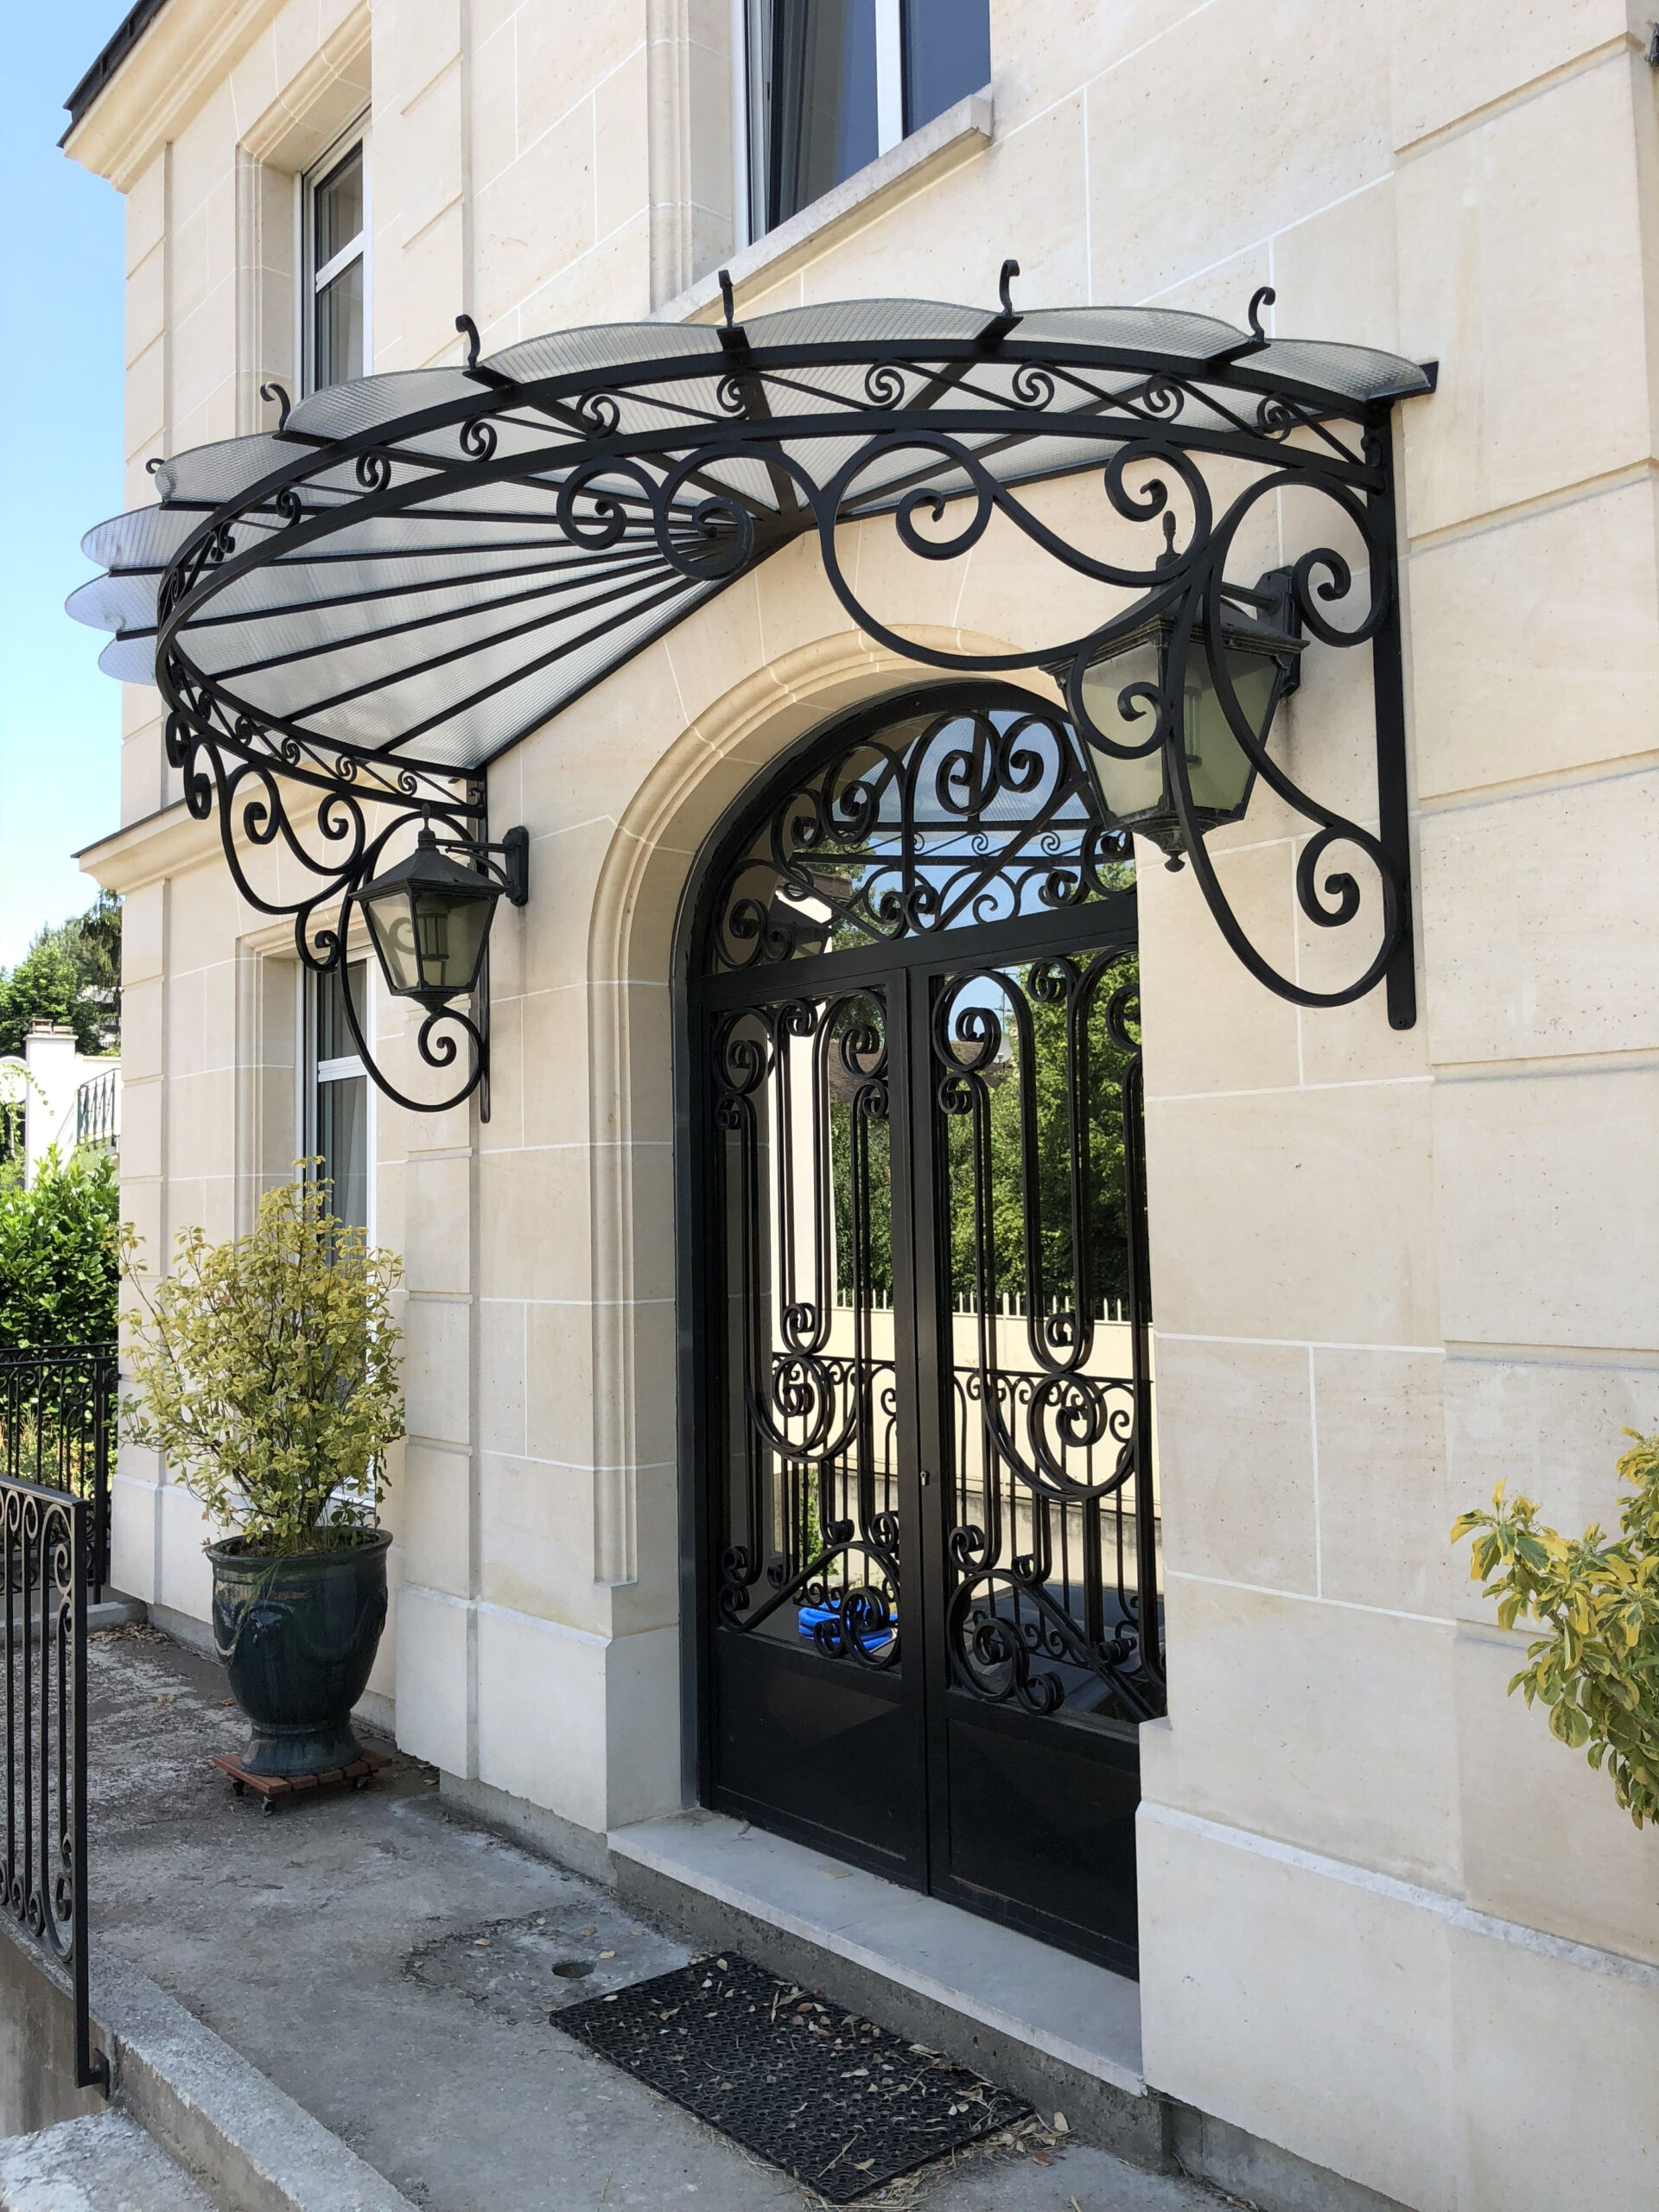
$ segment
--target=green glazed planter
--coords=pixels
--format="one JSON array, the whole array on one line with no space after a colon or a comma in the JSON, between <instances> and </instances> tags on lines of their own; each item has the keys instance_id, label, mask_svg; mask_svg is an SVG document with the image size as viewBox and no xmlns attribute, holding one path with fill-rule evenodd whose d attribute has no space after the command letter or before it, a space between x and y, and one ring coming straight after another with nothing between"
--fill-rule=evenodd
<instances>
[{"instance_id":1,"label":"green glazed planter","mask_svg":"<svg viewBox=\"0 0 1659 2212\"><path fill-rule=\"evenodd\" d=\"M289 1777L320 1773L346 1765L360 1756L350 1716L368 1681L387 1612L386 1556L392 1539L387 1531L365 1530L359 1541L334 1550L273 1557L244 1553L239 1537L208 1548L214 1577L213 1618L216 1649L226 1666L232 1693L253 1729L243 1764L251 1775Z\"/></svg>"}]
</instances>

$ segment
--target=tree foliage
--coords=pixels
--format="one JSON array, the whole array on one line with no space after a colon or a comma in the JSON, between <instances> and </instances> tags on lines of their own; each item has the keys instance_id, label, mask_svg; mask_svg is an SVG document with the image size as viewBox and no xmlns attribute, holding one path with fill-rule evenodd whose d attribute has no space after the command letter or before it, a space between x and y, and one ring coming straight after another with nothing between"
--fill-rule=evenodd
<instances>
[{"instance_id":1,"label":"tree foliage","mask_svg":"<svg viewBox=\"0 0 1659 2212\"><path fill-rule=\"evenodd\" d=\"M1003 1052L983 1076L989 1155L987 1217L993 1253L991 1288L995 1298L1035 1296L1039 1287L1029 1281L1034 1255L1042 1298L1070 1308L1074 1286L1073 1168L1078 1147L1071 1117L1072 1057L1065 1004L1030 995L1030 1050L1024 1057L1005 998L993 1008L1003 1027ZM1087 1148L1084 1296L1098 1303L1128 1295L1128 1215L1124 1181L1122 1085L1126 1057L1107 1033L1106 1009L1114 992L1136 977L1135 956L1128 954L1105 967L1090 990L1081 1032L1084 1058L1078 1088ZM950 1264L953 1296L966 1300L975 1292L976 1229L971 1116L944 1115ZM892 1296L891 1199L887 1125L869 1123L869 1243L873 1294L884 1301ZM832 1094L830 1114L839 1295L851 1298L854 1209L850 1104ZM1028 986L1029 972L1020 970L1015 980ZM1036 1233L1028 1250L1027 1220Z\"/></svg>"},{"instance_id":2,"label":"tree foliage","mask_svg":"<svg viewBox=\"0 0 1659 2212\"><path fill-rule=\"evenodd\" d=\"M1528 1646L1529 1663L1508 1685L1548 1707L1549 1729L1566 1745L1585 1750L1591 1767L1609 1773L1617 1800L1637 1826L1659 1819L1659 1433L1645 1437L1628 1430L1634 1442L1617 1464L1619 1474L1636 1491L1621 1510L1621 1536L1609 1542L1595 1523L1573 1541L1537 1521L1538 1505L1524 1496L1508 1502L1501 1482L1494 1494L1492 1511L1464 1513L1453 1526L1452 1540L1474 1535L1471 1574L1497 1604L1499 1625L1507 1629L1529 1618L1549 1632Z\"/></svg>"},{"instance_id":3,"label":"tree foliage","mask_svg":"<svg viewBox=\"0 0 1659 2212\"><path fill-rule=\"evenodd\" d=\"M17 966L10 972L0 970L0 1055L20 1053L29 1029L35 1023L54 1023L73 1027L79 1051L93 1055L119 1042L121 906L111 893L101 892L92 907L66 923L41 930Z\"/></svg>"},{"instance_id":4,"label":"tree foliage","mask_svg":"<svg viewBox=\"0 0 1659 2212\"><path fill-rule=\"evenodd\" d=\"M118 1271L118 1176L114 1156L104 1150L76 1152L64 1163L53 1149L41 1165L34 1184L25 1187L21 1157L0 1167L0 1349L110 1342L116 1335Z\"/></svg>"},{"instance_id":5,"label":"tree foliage","mask_svg":"<svg viewBox=\"0 0 1659 2212\"><path fill-rule=\"evenodd\" d=\"M138 1294L127 1363L138 1392L123 1408L128 1438L163 1452L175 1476L201 1501L220 1533L238 1533L251 1553L279 1555L333 1548L346 1531L373 1524L385 1491L386 1452L404 1433L397 1329L389 1303L401 1269L392 1253L369 1249L364 1231L330 1215L327 1180L305 1179L267 1192L251 1234L213 1246L199 1228L179 1232L170 1275L149 1289L135 1234L123 1232L122 1268Z\"/></svg>"}]
</instances>

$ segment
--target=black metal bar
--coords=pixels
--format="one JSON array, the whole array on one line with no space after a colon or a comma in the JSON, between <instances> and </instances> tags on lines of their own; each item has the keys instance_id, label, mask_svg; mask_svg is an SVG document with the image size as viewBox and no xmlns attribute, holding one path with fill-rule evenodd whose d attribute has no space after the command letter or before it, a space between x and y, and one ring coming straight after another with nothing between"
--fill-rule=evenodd
<instances>
[{"instance_id":1,"label":"black metal bar","mask_svg":"<svg viewBox=\"0 0 1659 2212\"><path fill-rule=\"evenodd\" d=\"M108 2059L92 2047L89 1987L89 1888L87 1874L87 1603L93 1543L92 1500L69 1491L7 1476L0 1478L7 1635L5 1702L7 1763L3 1903L19 1928L70 1980L73 2003L76 2086L109 2088Z\"/></svg>"},{"instance_id":2,"label":"black metal bar","mask_svg":"<svg viewBox=\"0 0 1659 2212\"><path fill-rule=\"evenodd\" d=\"M109 1482L118 1395L118 1357L112 1343L0 1350L0 1474L8 1481L25 1480L83 1498L89 1510L86 1535L79 1551L94 1603L101 1602L109 1572L110 1521Z\"/></svg>"},{"instance_id":3,"label":"black metal bar","mask_svg":"<svg viewBox=\"0 0 1659 2212\"><path fill-rule=\"evenodd\" d=\"M1368 495L1374 557L1387 563L1389 586L1387 611L1372 644L1380 841L1393 875L1397 906L1392 952L1384 976L1389 1021L1396 1030L1411 1028L1416 1020L1414 951L1397 526L1394 493L1393 427L1389 410L1381 409L1370 427L1382 469L1382 486Z\"/></svg>"}]
</instances>

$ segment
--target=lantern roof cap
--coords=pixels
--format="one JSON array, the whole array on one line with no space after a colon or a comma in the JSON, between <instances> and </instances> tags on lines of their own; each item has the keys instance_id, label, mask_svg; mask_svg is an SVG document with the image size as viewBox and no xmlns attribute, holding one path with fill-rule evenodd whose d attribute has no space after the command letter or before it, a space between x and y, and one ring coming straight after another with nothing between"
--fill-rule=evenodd
<instances>
[{"instance_id":1,"label":"lantern roof cap","mask_svg":"<svg viewBox=\"0 0 1659 2212\"><path fill-rule=\"evenodd\" d=\"M442 891L459 898L498 897L500 887L476 868L463 866L444 850L435 831L427 824L422 827L412 851L365 884L359 896L363 902L400 891Z\"/></svg>"}]
</instances>

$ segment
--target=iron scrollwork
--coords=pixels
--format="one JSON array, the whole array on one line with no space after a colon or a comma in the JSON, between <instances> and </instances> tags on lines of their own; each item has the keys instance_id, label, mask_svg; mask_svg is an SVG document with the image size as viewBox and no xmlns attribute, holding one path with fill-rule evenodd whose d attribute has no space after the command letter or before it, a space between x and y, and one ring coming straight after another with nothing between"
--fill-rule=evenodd
<instances>
[{"instance_id":1,"label":"iron scrollwork","mask_svg":"<svg viewBox=\"0 0 1659 2212\"><path fill-rule=\"evenodd\" d=\"M1347 1004L1386 978L1392 1022L1414 1020L1390 421L1395 399L1433 389L1431 374L1390 355L1269 338L1257 294L1244 331L1208 318L1136 309L1015 310L1005 268L1001 310L858 302L703 327L563 334L481 360L470 327L467 369L423 371L413 385L383 378L281 406L277 431L162 464L162 505L99 526L112 568L77 611L118 632L118 673L136 673L147 648L196 809L228 791L243 817L226 849L274 842L343 897L367 833L364 804L429 803L447 820L476 819L478 768L642 645L794 539L816 537L827 581L858 628L911 663L976 679L1037 669L1052 676L1075 726L1106 753L1162 753L1195 879L1228 943L1265 987L1306 1007ZM1307 791L1244 716L1221 654L1211 654L1224 716L1264 786L1306 826L1294 882L1300 913L1320 933L1366 932L1347 980L1322 988L1281 971L1250 939L1199 833L1180 736L1185 660L1217 645L1227 607L1248 602L1263 516L1290 494L1328 518L1287 560L1289 600L1314 666L1324 655L1370 652L1376 755L1376 817L1357 821ZM992 652L886 615L861 579L893 564L849 558L860 524L927 568L979 552L993 527L1082 589L1084 618ZM1082 676L1151 621L1173 628L1150 740L1090 721ZM277 792L297 783L320 789L315 823L300 837ZM917 887L895 883L864 920L887 930ZM330 957L335 931L301 921L305 957ZM1035 486L1061 476L1085 491L1063 512ZM863 795L849 788L831 799L851 823ZM319 910L270 892L264 911Z\"/></svg>"},{"instance_id":2,"label":"iron scrollwork","mask_svg":"<svg viewBox=\"0 0 1659 2212\"><path fill-rule=\"evenodd\" d=\"M5 1908L24 1933L69 1974L74 2002L75 2064L77 2086L109 2088L108 2059L92 2047L90 2032L86 1847L87 1700L86 1640L90 1509L87 1500L50 1487L10 1478L0 1482L0 1520L5 1575L7 1788L3 1876Z\"/></svg>"},{"instance_id":3,"label":"iron scrollwork","mask_svg":"<svg viewBox=\"0 0 1659 2212\"><path fill-rule=\"evenodd\" d=\"M296 951L304 969L319 976L340 969L346 957L353 903L414 826L431 827L490 866L483 785L415 761L377 765L289 735L270 750L246 727L228 728L219 701L181 677L177 692L190 703L168 714L165 740L168 763L181 772L186 808L197 821L217 817L226 862L240 896L259 913L292 918ZM482 1118L488 1120L488 1022L486 990L473 1015L452 1003L423 1012L414 1046L423 1065L443 1073L461 1064L460 1084L434 1099L411 1096L393 1084L380 1065L350 991L339 999L358 1054L378 1087L403 1109L426 1113L443 1112L482 1090ZM298 894L253 880L242 847L275 853L279 863L315 880ZM302 806L313 810L308 828L300 820Z\"/></svg>"},{"instance_id":4,"label":"iron scrollwork","mask_svg":"<svg viewBox=\"0 0 1659 2212\"><path fill-rule=\"evenodd\" d=\"M925 700L893 726L857 736L828 763L792 784L771 807L764 831L728 864L719 891L709 952L716 969L756 969L801 956L1079 906L1127 887L1134 877L1130 840L1099 820L1074 737L1061 715L975 700L941 708Z\"/></svg>"}]
</instances>

